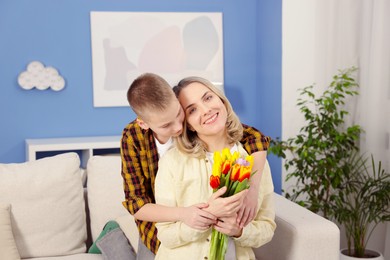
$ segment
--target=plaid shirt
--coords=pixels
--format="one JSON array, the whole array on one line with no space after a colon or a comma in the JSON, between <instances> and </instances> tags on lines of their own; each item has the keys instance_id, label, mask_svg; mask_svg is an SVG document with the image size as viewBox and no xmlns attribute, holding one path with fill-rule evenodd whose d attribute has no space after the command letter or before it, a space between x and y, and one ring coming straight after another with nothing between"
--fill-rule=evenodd
<instances>
[{"instance_id":1,"label":"plaid shirt","mask_svg":"<svg viewBox=\"0 0 390 260\"><path fill-rule=\"evenodd\" d=\"M148 203L155 203L155 199L154 195L155 191L154 187L155 179L158 168L158 164L159 156L153 133L150 129L146 130L140 128L136 121L133 121L127 125L122 134L121 145L122 169L121 173L124 180L124 185L125 201L122 202L123 206L133 215L144 205ZM264 135L256 129L243 124L244 128L244 134L241 142L246 150L250 153L266 150L269 146L270 138ZM136 220L141 240L155 255L161 242L157 238L157 230L154 222Z\"/></svg>"}]
</instances>

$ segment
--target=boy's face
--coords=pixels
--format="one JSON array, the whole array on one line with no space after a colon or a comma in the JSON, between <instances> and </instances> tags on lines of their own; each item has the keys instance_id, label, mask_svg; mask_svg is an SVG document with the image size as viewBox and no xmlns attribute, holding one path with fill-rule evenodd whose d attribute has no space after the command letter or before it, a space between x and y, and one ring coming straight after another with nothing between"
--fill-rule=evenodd
<instances>
[{"instance_id":1,"label":"boy's face","mask_svg":"<svg viewBox=\"0 0 390 260\"><path fill-rule=\"evenodd\" d=\"M149 113L147 120L143 121L142 119L138 119L138 122L141 127L142 128L146 129L150 128L154 132L154 136L160 141L158 142L164 143L169 140L169 138L173 136L177 136L181 134L183 129L184 115L183 109L177 99L175 98L170 104L168 108L163 112Z\"/></svg>"}]
</instances>

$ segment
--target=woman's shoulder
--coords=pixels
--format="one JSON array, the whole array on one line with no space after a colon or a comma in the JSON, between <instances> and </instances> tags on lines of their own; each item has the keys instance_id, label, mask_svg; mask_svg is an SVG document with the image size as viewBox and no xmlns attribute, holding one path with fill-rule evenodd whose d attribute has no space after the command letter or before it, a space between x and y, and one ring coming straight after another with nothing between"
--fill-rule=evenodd
<instances>
[{"instance_id":1,"label":"woman's shoulder","mask_svg":"<svg viewBox=\"0 0 390 260\"><path fill-rule=\"evenodd\" d=\"M185 160L187 157L186 155L179 150L176 146L173 146L165 152L163 156L161 156L160 161L166 161L170 162L173 161L177 162Z\"/></svg>"},{"instance_id":2,"label":"woman's shoulder","mask_svg":"<svg viewBox=\"0 0 390 260\"><path fill-rule=\"evenodd\" d=\"M167 151L165 153L160 159L160 161L164 161L164 163L170 163L174 165L186 164L193 163L198 163L203 160L201 160L198 158L190 155L183 152L175 146L173 146Z\"/></svg>"},{"instance_id":3,"label":"woman's shoulder","mask_svg":"<svg viewBox=\"0 0 390 260\"><path fill-rule=\"evenodd\" d=\"M175 146L177 145L172 145L167 151L164 155L165 156L183 156L183 153Z\"/></svg>"},{"instance_id":4,"label":"woman's shoulder","mask_svg":"<svg viewBox=\"0 0 390 260\"><path fill-rule=\"evenodd\" d=\"M239 142L238 142L234 145L237 147L237 151L238 151L240 155L248 155L247 151L245 150L243 145Z\"/></svg>"}]
</instances>

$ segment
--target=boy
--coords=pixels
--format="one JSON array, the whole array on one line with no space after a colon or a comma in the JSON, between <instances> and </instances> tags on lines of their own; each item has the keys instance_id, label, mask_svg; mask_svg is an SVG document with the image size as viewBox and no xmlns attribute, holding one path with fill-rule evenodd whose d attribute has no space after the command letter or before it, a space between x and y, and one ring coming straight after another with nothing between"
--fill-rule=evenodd
<instances>
[{"instance_id":1,"label":"boy","mask_svg":"<svg viewBox=\"0 0 390 260\"><path fill-rule=\"evenodd\" d=\"M172 137L180 135L183 129L184 113L170 85L160 76L150 73L146 73L134 80L129 89L127 95L130 106L137 115L137 119L129 123L123 131L121 143L122 173L124 184L125 200L122 205L135 217L140 235L140 240L137 259L153 259L158 249L157 231L154 222L181 221L193 228L206 229L215 221L216 217L202 209L206 207L213 207L213 212L235 212L240 209L238 218L242 227L252 220L257 207L257 199L249 199L257 197L261 174L255 174L252 178L250 191L227 198L221 199L215 202L223 193L222 189L214 194L208 204L199 204L186 208L173 208L155 204L154 193L154 184L157 171L159 157L172 146ZM264 136L255 129L244 125L244 136L242 142L248 153L254 154L255 162L253 169L261 173L265 164L266 150L269 145L269 138ZM240 204L244 199L244 207Z\"/></svg>"}]
</instances>

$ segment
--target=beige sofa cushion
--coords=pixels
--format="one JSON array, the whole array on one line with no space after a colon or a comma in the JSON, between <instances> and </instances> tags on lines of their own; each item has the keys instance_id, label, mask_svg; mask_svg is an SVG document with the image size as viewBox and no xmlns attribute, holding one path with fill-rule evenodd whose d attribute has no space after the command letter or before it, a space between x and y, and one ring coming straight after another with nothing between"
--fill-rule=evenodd
<instances>
[{"instance_id":1,"label":"beige sofa cushion","mask_svg":"<svg viewBox=\"0 0 390 260\"><path fill-rule=\"evenodd\" d=\"M22 259L25 260L107 260L100 254L92 254L85 253L81 254L77 254L64 256L52 257L45 257Z\"/></svg>"},{"instance_id":2,"label":"beige sofa cushion","mask_svg":"<svg viewBox=\"0 0 390 260\"><path fill-rule=\"evenodd\" d=\"M87 177L88 201L91 223L91 230L93 241L97 239L107 222L111 220L116 220L135 250L137 250L138 242L138 231L132 215L123 207L122 202L124 200L123 181L121 174L121 159L119 155L114 155L110 156L94 156L89 159L87 166Z\"/></svg>"},{"instance_id":3,"label":"beige sofa cushion","mask_svg":"<svg viewBox=\"0 0 390 260\"><path fill-rule=\"evenodd\" d=\"M87 236L85 210L82 182L80 176L80 161L77 153L67 153L30 162L15 164L0 164L0 201L7 202L13 206L11 214L14 234L17 247L22 258L67 255L81 253L86 251L85 241Z\"/></svg>"},{"instance_id":4,"label":"beige sofa cushion","mask_svg":"<svg viewBox=\"0 0 390 260\"><path fill-rule=\"evenodd\" d=\"M20 260L20 256L18 251L16 245L12 231L10 212L10 204L0 202L0 259L15 260Z\"/></svg>"}]
</instances>

